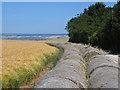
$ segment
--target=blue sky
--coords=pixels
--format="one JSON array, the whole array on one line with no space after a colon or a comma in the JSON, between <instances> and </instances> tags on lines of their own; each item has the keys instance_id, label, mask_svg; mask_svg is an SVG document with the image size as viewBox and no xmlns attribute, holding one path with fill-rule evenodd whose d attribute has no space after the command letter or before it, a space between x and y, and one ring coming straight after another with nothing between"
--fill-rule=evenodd
<instances>
[{"instance_id":1,"label":"blue sky","mask_svg":"<svg viewBox=\"0 0 120 90\"><path fill-rule=\"evenodd\" d=\"M82 13L84 9L85 8L89 7L92 4L94 4L94 2L4 2L2 5L2 32L5 33L14 33L37 34L60 34L67 33L65 29L64 29L67 23L71 18L76 16L78 14ZM106 6L110 6L110 7L114 6L115 3L116 5L116 2L105 2Z\"/></svg>"}]
</instances>

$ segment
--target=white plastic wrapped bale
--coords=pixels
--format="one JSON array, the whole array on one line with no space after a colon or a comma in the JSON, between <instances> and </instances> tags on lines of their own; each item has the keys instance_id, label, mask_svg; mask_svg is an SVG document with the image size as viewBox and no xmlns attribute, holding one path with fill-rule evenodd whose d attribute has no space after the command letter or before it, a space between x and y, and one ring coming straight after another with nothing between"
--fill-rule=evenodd
<instances>
[{"instance_id":1,"label":"white plastic wrapped bale","mask_svg":"<svg viewBox=\"0 0 120 90\"><path fill-rule=\"evenodd\" d=\"M118 88L118 68L108 67L102 67L97 69L91 74L91 76L89 81L90 83L89 88Z\"/></svg>"}]
</instances>

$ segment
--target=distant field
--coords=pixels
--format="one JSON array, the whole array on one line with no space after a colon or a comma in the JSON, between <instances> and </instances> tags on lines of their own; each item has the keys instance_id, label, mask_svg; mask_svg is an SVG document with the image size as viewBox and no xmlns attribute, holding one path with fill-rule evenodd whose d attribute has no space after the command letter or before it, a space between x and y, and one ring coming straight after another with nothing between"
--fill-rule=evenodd
<instances>
[{"instance_id":1,"label":"distant field","mask_svg":"<svg viewBox=\"0 0 120 90\"><path fill-rule=\"evenodd\" d=\"M61 39L68 38L68 35L64 34L2 34L2 39L5 40L32 40L37 41L46 40L57 39ZM0 34L0 36L1 36L1 35Z\"/></svg>"},{"instance_id":2,"label":"distant field","mask_svg":"<svg viewBox=\"0 0 120 90\"><path fill-rule=\"evenodd\" d=\"M29 81L43 69L41 68L44 68L47 62L47 58L46 55L51 57L58 54L59 52L59 50L57 48L50 46L44 43L47 42L51 42L49 41L33 41L11 40L2 40L2 84L4 88L11 87L18 87L22 84L27 82L31 82Z\"/></svg>"},{"instance_id":3,"label":"distant field","mask_svg":"<svg viewBox=\"0 0 120 90\"><path fill-rule=\"evenodd\" d=\"M63 43L68 42L69 38L61 38L59 39L52 39L47 41L51 41L60 42L65 42Z\"/></svg>"}]
</instances>

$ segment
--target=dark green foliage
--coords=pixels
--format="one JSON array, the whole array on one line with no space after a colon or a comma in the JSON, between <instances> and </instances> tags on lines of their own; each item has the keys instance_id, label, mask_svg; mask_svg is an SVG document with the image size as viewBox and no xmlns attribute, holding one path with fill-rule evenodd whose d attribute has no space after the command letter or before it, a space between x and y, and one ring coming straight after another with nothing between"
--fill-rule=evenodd
<instances>
[{"instance_id":1,"label":"dark green foliage","mask_svg":"<svg viewBox=\"0 0 120 90\"><path fill-rule=\"evenodd\" d=\"M84 12L78 16L74 18L71 19L68 23L65 29L69 32L69 38L70 36L69 42L83 43L87 44L89 43L94 46L98 46L104 49L109 50L116 52L120 52L120 20L120 3L118 2L113 8L109 7L106 7L106 5L102 3L99 2L94 5L89 6L88 9L84 9Z\"/></svg>"},{"instance_id":2,"label":"dark green foliage","mask_svg":"<svg viewBox=\"0 0 120 90\"><path fill-rule=\"evenodd\" d=\"M14 79L11 79L9 80L9 84L8 88L19 88L20 86L20 85L18 81Z\"/></svg>"},{"instance_id":3,"label":"dark green foliage","mask_svg":"<svg viewBox=\"0 0 120 90\"><path fill-rule=\"evenodd\" d=\"M55 67L59 59L60 59L64 52L63 48L59 47L58 46L59 52L57 56L56 56L53 62L53 67Z\"/></svg>"}]
</instances>

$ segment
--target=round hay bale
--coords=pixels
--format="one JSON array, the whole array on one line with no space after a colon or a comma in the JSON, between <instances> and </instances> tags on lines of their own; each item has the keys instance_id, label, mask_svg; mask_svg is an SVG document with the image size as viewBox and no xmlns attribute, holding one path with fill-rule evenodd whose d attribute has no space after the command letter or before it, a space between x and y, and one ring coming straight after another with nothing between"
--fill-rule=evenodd
<instances>
[{"instance_id":1,"label":"round hay bale","mask_svg":"<svg viewBox=\"0 0 120 90\"><path fill-rule=\"evenodd\" d=\"M72 45L75 47L79 49L80 50L85 47L87 47L81 44L75 44L77 45Z\"/></svg>"},{"instance_id":2,"label":"round hay bale","mask_svg":"<svg viewBox=\"0 0 120 90\"><path fill-rule=\"evenodd\" d=\"M82 46L84 47L81 47L80 51L83 55L87 50L87 46Z\"/></svg>"},{"instance_id":3,"label":"round hay bale","mask_svg":"<svg viewBox=\"0 0 120 90\"><path fill-rule=\"evenodd\" d=\"M52 77L48 78L42 81L42 82L38 84L36 88L79 88L75 83L67 79L55 77Z\"/></svg>"},{"instance_id":4,"label":"round hay bale","mask_svg":"<svg viewBox=\"0 0 120 90\"><path fill-rule=\"evenodd\" d=\"M43 81L45 78L46 77L46 80L48 78L55 77L62 78L60 77L64 78L68 78L69 80L73 80L77 85L81 85L82 87L86 88L86 82L84 81L86 81L84 76L82 76L78 73L74 71L72 72L68 71L70 70L66 71L68 70L55 69L54 71L48 73L47 76L44 77ZM64 71L66 72L63 72Z\"/></svg>"},{"instance_id":5,"label":"round hay bale","mask_svg":"<svg viewBox=\"0 0 120 90\"><path fill-rule=\"evenodd\" d=\"M69 59L74 59L72 60L77 59L78 59L82 61L84 63L85 63L84 59L78 54L69 54L71 55L62 56L62 60Z\"/></svg>"},{"instance_id":6,"label":"round hay bale","mask_svg":"<svg viewBox=\"0 0 120 90\"><path fill-rule=\"evenodd\" d=\"M97 55L93 57L89 60L88 65L87 69L88 68L87 70L87 74L90 75L96 68L103 67L111 67L109 66L114 67L118 67L118 60L117 55Z\"/></svg>"},{"instance_id":7,"label":"round hay bale","mask_svg":"<svg viewBox=\"0 0 120 90\"><path fill-rule=\"evenodd\" d=\"M85 48L86 48L88 47L84 45L80 45L79 49L80 47L80 51L81 50Z\"/></svg>"},{"instance_id":8,"label":"round hay bale","mask_svg":"<svg viewBox=\"0 0 120 90\"><path fill-rule=\"evenodd\" d=\"M96 49L92 49L88 50L84 53L83 58L95 56L96 55L100 55L100 51L99 51Z\"/></svg>"},{"instance_id":9,"label":"round hay bale","mask_svg":"<svg viewBox=\"0 0 120 90\"><path fill-rule=\"evenodd\" d=\"M70 67L70 65L75 67L76 66L80 66L78 67L84 66L84 68L86 68L85 63L84 63L78 59L66 59L66 60L59 62L58 63L56 66L56 67L64 65L69 65Z\"/></svg>"},{"instance_id":10,"label":"round hay bale","mask_svg":"<svg viewBox=\"0 0 120 90\"><path fill-rule=\"evenodd\" d=\"M56 47L60 47L65 48L67 46L62 43L60 43L56 45L58 46Z\"/></svg>"},{"instance_id":11,"label":"round hay bale","mask_svg":"<svg viewBox=\"0 0 120 90\"><path fill-rule=\"evenodd\" d=\"M70 50L66 52L62 55L64 56L74 54L79 54L75 51Z\"/></svg>"},{"instance_id":12,"label":"round hay bale","mask_svg":"<svg viewBox=\"0 0 120 90\"><path fill-rule=\"evenodd\" d=\"M89 88L118 88L118 69L117 68L109 67L101 67L103 68L99 68L94 71L91 75L90 80L89 79L90 84Z\"/></svg>"},{"instance_id":13,"label":"round hay bale","mask_svg":"<svg viewBox=\"0 0 120 90\"><path fill-rule=\"evenodd\" d=\"M67 49L66 52L73 51L75 51L79 53L79 50L72 46L69 46L65 49Z\"/></svg>"},{"instance_id":14,"label":"round hay bale","mask_svg":"<svg viewBox=\"0 0 120 90\"><path fill-rule=\"evenodd\" d=\"M72 43L71 45L75 47L79 47L81 45L79 44Z\"/></svg>"},{"instance_id":15,"label":"round hay bale","mask_svg":"<svg viewBox=\"0 0 120 90\"><path fill-rule=\"evenodd\" d=\"M80 63L77 62L79 61L70 60L66 60L62 62L61 62L58 64L57 64L55 68L45 74L39 81L40 84L41 82L42 81L48 78L54 77L58 77L61 78L59 77L66 78L67 78L74 81L77 85L81 85L82 87L86 88L86 80L84 68Z\"/></svg>"},{"instance_id":16,"label":"round hay bale","mask_svg":"<svg viewBox=\"0 0 120 90\"><path fill-rule=\"evenodd\" d=\"M66 49L66 45L63 43L59 43L51 42L51 46L52 45L56 47L60 47L64 49Z\"/></svg>"}]
</instances>

